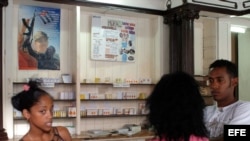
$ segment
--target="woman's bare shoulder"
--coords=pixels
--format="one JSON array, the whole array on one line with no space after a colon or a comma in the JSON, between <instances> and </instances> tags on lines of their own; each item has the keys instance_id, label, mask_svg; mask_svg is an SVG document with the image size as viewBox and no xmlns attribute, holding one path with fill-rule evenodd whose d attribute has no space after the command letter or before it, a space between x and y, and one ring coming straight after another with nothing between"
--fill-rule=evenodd
<instances>
[{"instance_id":1,"label":"woman's bare shoulder","mask_svg":"<svg viewBox=\"0 0 250 141\"><path fill-rule=\"evenodd\" d=\"M56 126L57 129L59 134L64 140L65 141L72 141L71 135L70 134L67 128L63 126Z\"/></svg>"}]
</instances>

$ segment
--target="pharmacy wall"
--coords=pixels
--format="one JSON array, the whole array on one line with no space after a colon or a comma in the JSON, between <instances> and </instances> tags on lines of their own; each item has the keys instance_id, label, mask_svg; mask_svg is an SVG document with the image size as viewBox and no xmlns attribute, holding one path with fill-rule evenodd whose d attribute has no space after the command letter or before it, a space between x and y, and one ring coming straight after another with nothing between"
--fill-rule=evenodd
<instances>
[{"instance_id":1,"label":"pharmacy wall","mask_svg":"<svg viewBox=\"0 0 250 141\"><path fill-rule=\"evenodd\" d=\"M114 128L118 128L126 123L141 124L145 117L143 116L133 116L125 118L118 117L106 118L82 118L80 115L81 107L92 107L93 103L95 107L109 107L109 101L99 102L89 102L84 105L80 98L80 94L87 91L91 93L101 93L103 92L116 93L120 91L126 91L149 94L152 87L151 85L137 85L126 88L113 89L112 85L116 80L127 81L131 81L137 83L144 78L150 79L150 83L154 84L158 81L162 74L168 72L168 66L162 64L167 64L168 60L166 56L168 53L167 43L168 45L168 39L166 34L168 29L163 23L163 18L159 16L120 11L111 9L98 9L68 5L37 2L29 0L10 0L5 12L4 51L5 49L4 64L4 81L3 85L5 95L3 96L4 100L4 127L8 134L9 138L18 137L25 133L29 129L25 120L14 120L15 115L12 107L10 101L12 95L22 90L22 84L26 82L28 78L46 78L61 79L63 74L68 74L72 75L72 83L66 85L62 84L57 85L53 88L43 88L56 97L62 92L73 92L75 96L74 101L61 102L59 101L57 106L59 109L65 106L75 106L77 115L73 118L65 118L53 120L55 125L69 126L74 134L79 134L84 131L96 128L101 129ZM60 70L19 70L18 65L18 57L17 46L19 29L18 18L20 5L42 6L46 7L61 8L60 60L61 66ZM91 59L90 54L91 50L91 20L93 15L133 21L136 26L136 40L135 44L136 50L134 62L102 61ZM90 83L94 83L97 78L100 80L100 88L94 84L86 88L84 84L85 79ZM136 109L139 101L129 102L124 101L123 107L133 104ZM120 106L120 101L112 102L111 107ZM109 83L108 86L102 84L106 79Z\"/></svg>"},{"instance_id":2,"label":"pharmacy wall","mask_svg":"<svg viewBox=\"0 0 250 141\"><path fill-rule=\"evenodd\" d=\"M118 9L105 9L68 5L49 3L36 2L31 0L9 0L9 6L4 11L5 15L4 48L5 52L4 61L4 81L3 85L5 95L3 96L4 112L4 126L10 138L22 136L28 129L28 125L25 120L19 118L15 119L16 114L10 103L10 98L17 92L22 90L22 86L27 80L27 78L41 78L62 79L62 74L70 74L72 77L72 83L67 84L61 83L57 84L52 88L43 88L55 97L56 109L62 111L69 107L74 107L77 113L71 117L56 117L54 121L54 125L58 125L67 126L73 134L80 134L84 131L94 129L112 129L119 128L125 124L142 124L146 117L142 115L137 116L137 112L143 100L116 100L118 93L128 93L133 97L143 94L148 95L163 73L168 73L168 42L169 36L168 26L163 23L163 17L159 16L122 11ZM18 65L18 57L17 46L19 29L18 18L20 5L40 6L45 7L57 8L61 9L60 58L61 67L60 70L19 70ZM133 21L135 24L136 38L135 47L135 62L130 62L95 60L91 59L91 40L92 16L97 16L122 20L127 21ZM195 74L200 75L206 75L208 66L211 62L217 58L218 51L217 47L218 27L216 18L201 18L195 21ZM126 111L131 108L135 111L124 117L118 115L111 117L102 116L95 118L82 117L83 111L87 109L92 110L93 114L100 109L105 110L105 113L110 113L109 109L118 107L117 111ZM80 98L85 93L100 94L108 95L109 98L114 98L115 100L105 99L100 101L84 100ZM123 87L114 88L113 84L117 82L128 82L132 83L129 88ZM71 99L61 100L60 93L74 94L74 98ZM150 80L149 84L140 84L142 80Z\"/></svg>"}]
</instances>

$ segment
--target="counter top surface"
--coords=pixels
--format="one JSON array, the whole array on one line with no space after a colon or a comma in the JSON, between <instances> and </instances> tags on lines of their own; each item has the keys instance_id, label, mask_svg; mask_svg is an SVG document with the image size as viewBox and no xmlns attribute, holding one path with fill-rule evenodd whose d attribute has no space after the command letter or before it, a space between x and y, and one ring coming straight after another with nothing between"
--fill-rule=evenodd
<instances>
[{"instance_id":1,"label":"counter top surface","mask_svg":"<svg viewBox=\"0 0 250 141\"><path fill-rule=\"evenodd\" d=\"M92 137L86 134L76 135L72 135L72 141L86 141L84 140L89 141L113 141L126 140L130 140L145 139L149 139L154 137L154 134L151 132L147 130L142 130L142 131L133 135L129 136L117 134L113 134L103 137ZM10 139L7 141L19 141L19 137L18 139Z\"/></svg>"},{"instance_id":2,"label":"counter top surface","mask_svg":"<svg viewBox=\"0 0 250 141\"><path fill-rule=\"evenodd\" d=\"M88 134L78 135L74 135L72 136L73 140L74 141L82 141L86 140L93 141L111 141L126 140L130 140L145 139L149 139L154 137L154 134L151 132L147 130L142 130L142 131L133 135L129 136L118 134L113 134L103 137L93 137L86 135Z\"/></svg>"}]
</instances>

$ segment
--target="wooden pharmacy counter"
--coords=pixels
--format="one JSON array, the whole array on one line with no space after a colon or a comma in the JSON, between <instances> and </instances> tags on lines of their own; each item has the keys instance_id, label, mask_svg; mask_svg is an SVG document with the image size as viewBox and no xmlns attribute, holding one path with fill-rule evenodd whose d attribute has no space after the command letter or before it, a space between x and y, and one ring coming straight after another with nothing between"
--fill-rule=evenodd
<instances>
[{"instance_id":1,"label":"wooden pharmacy counter","mask_svg":"<svg viewBox=\"0 0 250 141\"><path fill-rule=\"evenodd\" d=\"M132 140L149 139L154 137L153 133L147 130L142 130L142 131L136 134L130 136L120 135L111 135L104 137L91 137L86 134L87 135L82 134L84 135L72 135L72 141L119 141L124 140L122 141L126 140L127 141ZM10 139L6 141L17 141L21 140L18 138L14 138L16 139Z\"/></svg>"},{"instance_id":2,"label":"wooden pharmacy counter","mask_svg":"<svg viewBox=\"0 0 250 141\"><path fill-rule=\"evenodd\" d=\"M142 131L136 134L129 136L124 135L120 135L114 134L116 135L111 135L104 137L90 137L87 135L74 135L72 136L73 140L74 141L86 141L84 140L89 141L113 141L126 140L130 140L149 139L154 137L154 134L151 132L147 130L142 130Z\"/></svg>"},{"instance_id":3,"label":"wooden pharmacy counter","mask_svg":"<svg viewBox=\"0 0 250 141\"><path fill-rule=\"evenodd\" d=\"M142 130L141 132L131 136L119 135L112 135L105 137L98 137L92 138L87 135L72 135L72 141L121 141L138 140L142 140L144 139L146 141L148 139L150 139L154 137L154 134L151 132L147 130ZM219 138L217 139L211 139L208 141L223 141L223 138ZM9 141L19 141L19 139L8 139L10 140L6 140Z\"/></svg>"}]
</instances>

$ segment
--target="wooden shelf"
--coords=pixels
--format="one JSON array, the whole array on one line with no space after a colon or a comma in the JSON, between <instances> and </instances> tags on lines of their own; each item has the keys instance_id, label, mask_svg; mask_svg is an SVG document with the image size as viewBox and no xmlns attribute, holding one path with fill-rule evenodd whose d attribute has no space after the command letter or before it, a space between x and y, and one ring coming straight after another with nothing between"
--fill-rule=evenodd
<instances>
[{"instance_id":1,"label":"wooden shelf","mask_svg":"<svg viewBox=\"0 0 250 141\"><path fill-rule=\"evenodd\" d=\"M59 83L55 83L55 85L72 85L77 83L65 83L61 82ZM14 85L21 84L27 84L29 82L13 82Z\"/></svg>"},{"instance_id":2,"label":"wooden shelf","mask_svg":"<svg viewBox=\"0 0 250 141\"><path fill-rule=\"evenodd\" d=\"M80 83L80 85L112 85L115 83ZM141 86L146 85L144 86L152 85L156 85L154 84L151 83L151 84L137 83L132 83L129 85L141 85L139 86L143 85Z\"/></svg>"},{"instance_id":3,"label":"wooden shelf","mask_svg":"<svg viewBox=\"0 0 250 141\"><path fill-rule=\"evenodd\" d=\"M56 102L63 101L74 101L75 103L76 99L54 99L54 101L58 101Z\"/></svg>"},{"instance_id":4,"label":"wooden shelf","mask_svg":"<svg viewBox=\"0 0 250 141\"><path fill-rule=\"evenodd\" d=\"M144 101L147 99L84 99L80 101L91 101L89 102L94 101Z\"/></svg>"},{"instance_id":5,"label":"wooden shelf","mask_svg":"<svg viewBox=\"0 0 250 141\"><path fill-rule=\"evenodd\" d=\"M146 114L141 114L131 115L127 115L121 114L123 115L102 115L88 116L83 116L80 118L101 118L114 117L135 117L142 116L146 116Z\"/></svg>"},{"instance_id":6,"label":"wooden shelf","mask_svg":"<svg viewBox=\"0 0 250 141\"><path fill-rule=\"evenodd\" d=\"M72 119L77 117L53 117L53 119ZM14 120L27 120L23 117L14 117Z\"/></svg>"}]
</instances>

